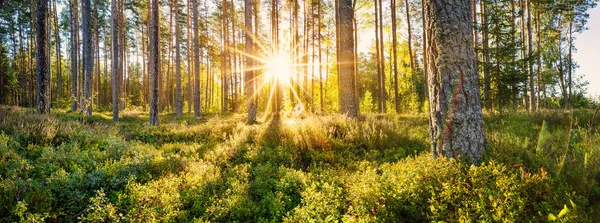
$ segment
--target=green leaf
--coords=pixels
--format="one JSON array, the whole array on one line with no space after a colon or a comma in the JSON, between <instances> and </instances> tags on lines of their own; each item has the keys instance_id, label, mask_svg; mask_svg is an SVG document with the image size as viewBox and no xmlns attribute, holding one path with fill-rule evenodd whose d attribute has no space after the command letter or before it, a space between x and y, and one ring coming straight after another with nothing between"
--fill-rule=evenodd
<instances>
[{"instance_id":1,"label":"green leaf","mask_svg":"<svg viewBox=\"0 0 600 223\"><path fill-rule=\"evenodd\" d=\"M559 218L563 216L568 213L569 210L567 206L565 205L564 204L564 208L559 212L558 217Z\"/></svg>"}]
</instances>

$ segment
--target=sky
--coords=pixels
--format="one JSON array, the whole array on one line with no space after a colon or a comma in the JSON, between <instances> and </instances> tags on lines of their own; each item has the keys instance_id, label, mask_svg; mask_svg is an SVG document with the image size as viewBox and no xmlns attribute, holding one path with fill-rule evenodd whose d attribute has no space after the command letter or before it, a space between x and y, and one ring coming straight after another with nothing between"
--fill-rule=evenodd
<instances>
[{"instance_id":1,"label":"sky","mask_svg":"<svg viewBox=\"0 0 600 223\"><path fill-rule=\"evenodd\" d=\"M588 95L597 100L600 95L600 7L597 7L589 11L590 16L587 25L589 29L580 34L577 35L575 41L575 46L578 50L573 54L573 58L580 67L576 69L576 73L580 75L585 75L583 78L589 82L588 91Z\"/></svg>"}]
</instances>

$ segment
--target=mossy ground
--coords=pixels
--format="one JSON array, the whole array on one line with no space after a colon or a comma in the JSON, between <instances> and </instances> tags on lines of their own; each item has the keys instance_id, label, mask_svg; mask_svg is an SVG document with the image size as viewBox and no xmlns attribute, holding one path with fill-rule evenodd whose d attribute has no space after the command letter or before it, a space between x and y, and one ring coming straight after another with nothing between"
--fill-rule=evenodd
<instances>
[{"instance_id":1,"label":"mossy ground","mask_svg":"<svg viewBox=\"0 0 600 223\"><path fill-rule=\"evenodd\" d=\"M483 165L474 166L445 159L433 159L428 151L428 118L424 115L366 115L358 122L339 115L290 117L284 116L279 121L267 120L255 125L247 125L242 114L207 114L205 119L196 121L190 113L179 119L171 114L160 115L161 126L147 126L148 115L144 112L124 111L118 123L112 123L110 113L98 113L84 120L80 114L56 111L49 115L39 115L28 109L0 106L0 222L42 220L51 221L124 222L281 222L419 222L442 221L491 222L556 221L600 222L600 135L595 131L600 125L589 126L592 111L578 110L573 112L549 111L535 113L513 112L485 115L487 149Z\"/></svg>"}]
</instances>

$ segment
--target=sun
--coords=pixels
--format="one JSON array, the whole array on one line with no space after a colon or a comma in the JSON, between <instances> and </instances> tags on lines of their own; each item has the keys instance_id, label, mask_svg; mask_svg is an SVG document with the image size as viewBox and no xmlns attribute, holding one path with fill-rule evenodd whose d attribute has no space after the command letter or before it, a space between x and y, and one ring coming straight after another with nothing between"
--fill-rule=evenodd
<instances>
[{"instance_id":1,"label":"sun","mask_svg":"<svg viewBox=\"0 0 600 223\"><path fill-rule=\"evenodd\" d=\"M266 63L266 67L267 72L266 73L271 80L277 80L281 82L289 82L292 75L291 61L289 56L285 54L278 54L269 59Z\"/></svg>"}]
</instances>

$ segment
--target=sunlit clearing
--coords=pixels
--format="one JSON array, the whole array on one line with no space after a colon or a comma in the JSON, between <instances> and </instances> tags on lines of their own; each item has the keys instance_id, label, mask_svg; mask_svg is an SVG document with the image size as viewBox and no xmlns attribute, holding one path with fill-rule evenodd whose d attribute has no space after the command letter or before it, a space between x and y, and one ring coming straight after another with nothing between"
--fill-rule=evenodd
<instances>
[{"instance_id":1,"label":"sunlit clearing","mask_svg":"<svg viewBox=\"0 0 600 223\"><path fill-rule=\"evenodd\" d=\"M291 61L288 55L284 54L275 55L275 56L266 62L266 67L268 71L267 74L269 79L273 79L277 80L281 82L289 82L292 75L291 76L292 71L290 61Z\"/></svg>"},{"instance_id":2,"label":"sunlit clearing","mask_svg":"<svg viewBox=\"0 0 600 223\"><path fill-rule=\"evenodd\" d=\"M296 119L287 119L283 121L284 124L289 125L293 125L297 124L297 123Z\"/></svg>"}]
</instances>

